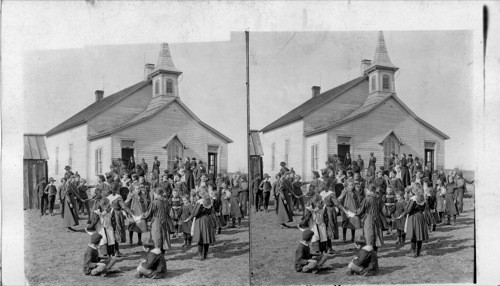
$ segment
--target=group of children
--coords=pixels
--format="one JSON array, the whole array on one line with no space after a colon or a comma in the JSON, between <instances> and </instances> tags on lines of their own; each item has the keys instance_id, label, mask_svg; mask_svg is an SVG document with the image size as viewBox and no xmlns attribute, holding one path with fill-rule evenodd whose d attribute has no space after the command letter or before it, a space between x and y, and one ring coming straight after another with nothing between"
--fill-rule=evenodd
<instances>
[{"instance_id":1,"label":"group of children","mask_svg":"<svg viewBox=\"0 0 500 286\"><path fill-rule=\"evenodd\" d=\"M395 164L386 170L382 167L371 177L368 169L356 171L340 169L336 174L329 164L320 177L318 171L313 171L313 181L302 183L292 170L288 170L282 161L282 170L278 173L276 181L272 183L272 190L276 195L278 218L280 223L292 222L294 206L301 206L300 198L305 200L306 207L302 207L303 215L298 227L302 232L303 238L296 252L295 271L316 272L323 268L324 258L333 253L333 240L339 239L338 228L342 227L342 242L347 243L347 229L351 232L351 240L361 252L349 265L348 274L373 275L378 274L378 263L377 254L378 248L384 245L384 230L387 236L392 236L395 229L397 234L396 245L404 246L407 238L411 241L412 256L417 257L421 255L422 242L427 240L430 232L436 231L436 226L440 224L455 224L457 215L464 210L462 200L466 183L472 183L463 178L461 171L454 170L446 177L442 171L424 175L424 171L417 168L410 182L407 186L398 175ZM308 252L303 249L308 245L313 250ZM301 188L300 194L293 188ZM319 255L313 258L309 252ZM341 224L337 221L341 216ZM282 216L285 212L289 216Z\"/></svg>"}]
</instances>

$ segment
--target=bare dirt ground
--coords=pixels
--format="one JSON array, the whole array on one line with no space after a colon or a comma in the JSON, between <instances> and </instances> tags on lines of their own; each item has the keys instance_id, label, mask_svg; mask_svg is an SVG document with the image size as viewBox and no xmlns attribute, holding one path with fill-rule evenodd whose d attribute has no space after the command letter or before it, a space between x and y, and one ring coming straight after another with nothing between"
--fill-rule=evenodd
<instances>
[{"instance_id":1,"label":"bare dirt ground","mask_svg":"<svg viewBox=\"0 0 500 286\"><path fill-rule=\"evenodd\" d=\"M458 216L456 225L438 225L436 231L431 233L428 241L423 244L421 257L417 258L411 257L410 243L407 239L405 246L401 248L396 245L397 235L390 236L384 235L385 245L378 250L380 271L378 276L365 277L361 276L348 276L346 272L348 264L356 253L352 243L342 243L341 239L334 241L335 254L326 262L334 268L317 273L319 274L298 273L294 271L294 252L301 238L301 231L295 227L300 221L302 212L295 212L294 222L288 224L296 228L280 229L277 224L274 209L270 207L270 213L260 212L251 214L251 279L253 285L284 284L389 284L403 284L410 283L414 284L431 283L473 283L474 269L474 200L469 193L464 200L464 212ZM351 239L349 230L346 239ZM343 230L339 227L341 238Z\"/></svg>"},{"instance_id":2,"label":"bare dirt ground","mask_svg":"<svg viewBox=\"0 0 500 286\"><path fill-rule=\"evenodd\" d=\"M101 277L94 277L83 275L83 255L91 237L85 232L86 220L81 218L79 226L75 227L79 232L68 233L62 226L62 219L58 211L56 216L39 216L39 210L25 210L25 272L26 278L30 285L177 285L249 285L249 222L245 218L241 229L223 229L221 234L216 236L216 243L211 245L207 260L203 261L198 260L196 245L187 250L181 247L183 239L174 239L170 250L166 252L168 278L156 280L134 278L135 269L141 260L146 258L146 253L142 251L142 247L136 245L120 244L120 251L126 256L119 259L116 265L124 272ZM149 233L144 233L142 241L149 237ZM136 234L133 241L137 242Z\"/></svg>"}]
</instances>

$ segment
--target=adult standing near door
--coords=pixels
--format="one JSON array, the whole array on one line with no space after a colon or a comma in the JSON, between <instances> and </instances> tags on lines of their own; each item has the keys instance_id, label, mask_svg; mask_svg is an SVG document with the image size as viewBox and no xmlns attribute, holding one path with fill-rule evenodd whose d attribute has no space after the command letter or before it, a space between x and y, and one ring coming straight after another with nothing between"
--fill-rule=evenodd
<instances>
[{"instance_id":1,"label":"adult standing near door","mask_svg":"<svg viewBox=\"0 0 500 286\"><path fill-rule=\"evenodd\" d=\"M374 157L374 153L372 152L371 151L370 155L368 168L370 176L372 176L374 177L376 169L376 157Z\"/></svg>"},{"instance_id":2,"label":"adult standing near door","mask_svg":"<svg viewBox=\"0 0 500 286\"><path fill-rule=\"evenodd\" d=\"M160 163L160 161L158 161L158 157L156 156L154 156L154 160L152 166L152 171L153 173L156 177L157 178L159 177Z\"/></svg>"},{"instance_id":3,"label":"adult standing near door","mask_svg":"<svg viewBox=\"0 0 500 286\"><path fill-rule=\"evenodd\" d=\"M365 169L364 166L364 162L360 154L358 154L358 156L357 163L360 169L360 170L364 170Z\"/></svg>"},{"instance_id":4,"label":"adult standing near door","mask_svg":"<svg viewBox=\"0 0 500 286\"><path fill-rule=\"evenodd\" d=\"M135 170L136 166L135 159L134 161L134 156L131 156L127 166L127 168L129 172L129 173Z\"/></svg>"},{"instance_id":5,"label":"adult standing near door","mask_svg":"<svg viewBox=\"0 0 500 286\"><path fill-rule=\"evenodd\" d=\"M148 164L146 163L144 158L142 158L142 161L140 165L142 169L144 172L144 174L148 174Z\"/></svg>"}]
</instances>

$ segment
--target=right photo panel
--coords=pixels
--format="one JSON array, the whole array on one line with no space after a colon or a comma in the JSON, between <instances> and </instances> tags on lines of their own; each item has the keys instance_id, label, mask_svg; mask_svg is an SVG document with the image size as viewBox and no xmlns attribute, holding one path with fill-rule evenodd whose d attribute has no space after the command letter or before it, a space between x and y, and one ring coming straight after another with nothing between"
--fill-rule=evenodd
<instances>
[{"instance_id":1,"label":"right photo panel","mask_svg":"<svg viewBox=\"0 0 500 286\"><path fill-rule=\"evenodd\" d=\"M473 283L475 275L475 215L473 125L473 66L472 31L437 31L249 32L248 66L250 71L250 203L251 281L252 285L271 284L380 284Z\"/></svg>"}]
</instances>

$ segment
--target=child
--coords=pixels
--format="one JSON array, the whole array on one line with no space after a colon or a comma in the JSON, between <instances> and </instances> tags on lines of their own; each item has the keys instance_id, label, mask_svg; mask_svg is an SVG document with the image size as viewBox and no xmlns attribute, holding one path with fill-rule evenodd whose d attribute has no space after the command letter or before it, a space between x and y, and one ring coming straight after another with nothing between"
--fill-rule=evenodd
<instances>
[{"instance_id":1,"label":"child","mask_svg":"<svg viewBox=\"0 0 500 286\"><path fill-rule=\"evenodd\" d=\"M139 216L143 214L147 209L147 201L145 197L141 191L141 185L137 184L133 186L133 192L129 193L125 204L129 206L135 216ZM142 234L143 230L147 229L146 225L143 221L141 222L133 222L131 220L128 226L129 234L129 245L133 245L133 233L137 231L138 241L138 245L142 245Z\"/></svg>"},{"instance_id":2,"label":"child","mask_svg":"<svg viewBox=\"0 0 500 286\"><path fill-rule=\"evenodd\" d=\"M311 229L314 233L311 243L319 242L319 252L324 253L329 249L331 245L331 241L327 234L328 216L327 210L325 205L320 195L317 194L312 197L310 204L306 209L304 217L299 225L299 229Z\"/></svg>"},{"instance_id":3,"label":"child","mask_svg":"<svg viewBox=\"0 0 500 286\"><path fill-rule=\"evenodd\" d=\"M263 191L264 201L264 208L265 212L268 212L268 208L270 195L271 191L271 183L269 180L270 176L266 173L264 175L264 180L260 183L259 188L259 189Z\"/></svg>"},{"instance_id":4,"label":"child","mask_svg":"<svg viewBox=\"0 0 500 286\"><path fill-rule=\"evenodd\" d=\"M164 257L160 248L156 247L155 246L153 239L149 238L144 244L143 247L147 254L147 258L141 262L137 268L137 271L134 278L142 278L143 276L147 278L158 279L164 278L167 270L166 266L166 262Z\"/></svg>"},{"instance_id":5,"label":"child","mask_svg":"<svg viewBox=\"0 0 500 286\"><path fill-rule=\"evenodd\" d=\"M438 217L439 217L438 221L441 223L445 222L444 221L445 203L445 199L446 189L443 183L444 183L442 178L437 178L436 181L435 191L436 193L436 212Z\"/></svg>"},{"instance_id":6,"label":"child","mask_svg":"<svg viewBox=\"0 0 500 286\"><path fill-rule=\"evenodd\" d=\"M316 274L320 269L329 268L327 267L322 267L328 258L326 255L311 254L310 249L310 244L314 235L313 231L309 229L305 229L302 233L302 239L300 243L295 252L295 271L298 272L308 273L309 272Z\"/></svg>"},{"instance_id":7,"label":"child","mask_svg":"<svg viewBox=\"0 0 500 286\"><path fill-rule=\"evenodd\" d=\"M107 273L120 272L120 268L112 268L116 261L114 257L109 258L99 257L98 251L97 249L103 236L96 232L91 235L91 242L88 246L85 252L84 257L84 265L83 270L85 275L98 276L96 275L106 276Z\"/></svg>"},{"instance_id":8,"label":"child","mask_svg":"<svg viewBox=\"0 0 500 286\"><path fill-rule=\"evenodd\" d=\"M368 276L377 275L379 270L378 263L377 253L371 245L367 245L365 236L358 236L355 242L355 246L359 251L358 257L354 257L354 259L349 263L348 268L348 275L359 275Z\"/></svg>"},{"instance_id":9,"label":"child","mask_svg":"<svg viewBox=\"0 0 500 286\"><path fill-rule=\"evenodd\" d=\"M174 230L173 238L175 238L180 235L179 234L179 224L180 226L179 219L181 210L183 202L181 198L179 197L179 193L177 190L173 190L172 194L172 198L170 198L170 202L171 208L170 215L173 222Z\"/></svg>"},{"instance_id":10,"label":"child","mask_svg":"<svg viewBox=\"0 0 500 286\"><path fill-rule=\"evenodd\" d=\"M114 217L111 205L108 198L104 197L99 200L99 205L94 212L94 216L92 216L92 223L87 227L86 231L90 234L95 231L95 233L99 233L103 237L99 243L99 251L102 256L115 254L115 238L113 224L114 220L112 218Z\"/></svg>"},{"instance_id":11,"label":"child","mask_svg":"<svg viewBox=\"0 0 500 286\"><path fill-rule=\"evenodd\" d=\"M345 209L349 211L354 212L358 209L359 204L358 203L359 200L354 192L354 180L351 178L346 181L346 187L338 198L338 201L342 203L342 205ZM347 228L351 230L351 241L354 242L355 234L355 230L361 228L361 223L359 217L348 217L345 212L342 212L343 243L347 242L346 236L347 232Z\"/></svg>"},{"instance_id":12,"label":"child","mask_svg":"<svg viewBox=\"0 0 500 286\"><path fill-rule=\"evenodd\" d=\"M427 188L425 192L425 196L427 201L427 208L425 213L428 218L429 223L428 225L429 229L431 232L436 230L436 224L440 222L437 214L436 211L437 204L436 195L435 189L431 188Z\"/></svg>"},{"instance_id":13,"label":"child","mask_svg":"<svg viewBox=\"0 0 500 286\"><path fill-rule=\"evenodd\" d=\"M228 222L231 209L230 201L231 195L231 191L227 188L227 184L228 183L224 182L221 185L222 188L221 193L221 207L222 205L221 213L223 217L224 221Z\"/></svg>"},{"instance_id":14,"label":"child","mask_svg":"<svg viewBox=\"0 0 500 286\"><path fill-rule=\"evenodd\" d=\"M447 220L446 225L450 225L450 220L453 215L453 225L455 225L456 221L456 216L458 213L458 209L456 204L457 200L457 192L455 187L454 180L453 176L449 175L451 176L448 176L448 183L446 186L445 201L445 205L446 209L445 211L447 218Z\"/></svg>"},{"instance_id":15,"label":"child","mask_svg":"<svg viewBox=\"0 0 500 286\"><path fill-rule=\"evenodd\" d=\"M404 245L405 241L405 223L406 217L403 217L399 219L395 219L398 217L404 212L408 204L408 202L403 199L403 192L400 191L396 193L396 201L395 206L393 228L397 229L398 240L395 244L401 244L401 246Z\"/></svg>"},{"instance_id":16,"label":"child","mask_svg":"<svg viewBox=\"0 0 500 286\"><path fill-rule=\"evenodd\" d=\"M387 190L386 192L384 201L385 205L387 211L386 216L388 222L388 226L387 235L392 235L393 226L391 220L391 215L394 213L395 209L395 205L396 199L394 195L394 191L391 186L387 186Z\"/></svg>"},{"instance_id":17,"label":"child","mask_svg":"<svg viewBox=\"0 0 500 286\"><path fill-rule=\"evenodd\" d=\"M214 220L214 225L217 231L217 234L221 234L221 230L223 226L226 226L226 222L223 217L221 213L222 211L222 203L221 199L218 195L218 191L212 190L209 193L211 197L213 202L212 209L212 213L211 215Z\"/></svg>"},{"instance_id":18,"label":"child","mask_svg":"<svg viewBox=\"0 0 500 286\"><path fill-rule=\"evenodd\" d=\"M184 243L181 247L186 247L191 246L192 239L191 234L192 220L190 220L186 222L184 222L186 219L190 217L194 209L193 205L189 203L189 195L185 194L182 198L183 204L180 211L179 221L180 223L179 228L179 232L182 232L183 234L184 239Z\"/></svg>"}]
</instances>

